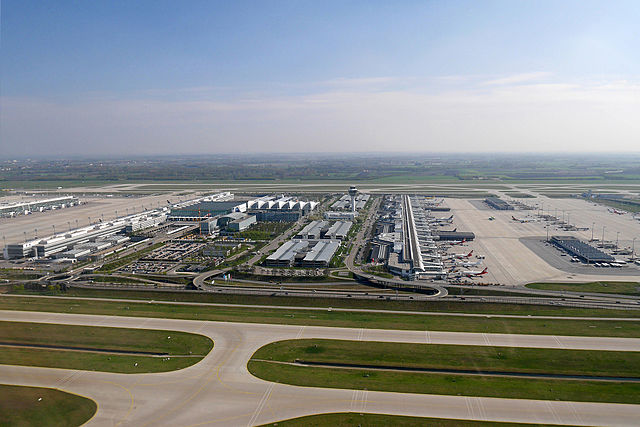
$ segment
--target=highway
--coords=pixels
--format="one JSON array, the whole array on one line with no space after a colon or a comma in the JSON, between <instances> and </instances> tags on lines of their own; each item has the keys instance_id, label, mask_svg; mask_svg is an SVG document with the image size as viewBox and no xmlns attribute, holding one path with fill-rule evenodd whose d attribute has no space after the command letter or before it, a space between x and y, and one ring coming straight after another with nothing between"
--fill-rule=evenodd
<instances>
[{"instance_id":1,"label":"highway","mask_svg":"<svg viewBox=\"0 0 640 427\"><path fill-rule=\"evenodd\" d=\"M391 331L387 330L270 325L105 316L0 311L0 320L175 330L204 334L214 340L215 346L210 354L194 366L175 372L139 375L0 365L2 383L52 387L90 397L99 403L98 413L86 424L90 426L154 426L158 425L183 426L208 425L240 426L257 425L315 413L353 411L475 420L576 425L602 425L635 426L640 418L640 405L528 400L380 392L291 386L263 381L248 373L245 365L255 350L270 342L286 339L305 338L321 338L426 343L514 346L551 348L640 351L640 339L515 335L486 334L421 331Z\"/></svg>"}]
</instances>

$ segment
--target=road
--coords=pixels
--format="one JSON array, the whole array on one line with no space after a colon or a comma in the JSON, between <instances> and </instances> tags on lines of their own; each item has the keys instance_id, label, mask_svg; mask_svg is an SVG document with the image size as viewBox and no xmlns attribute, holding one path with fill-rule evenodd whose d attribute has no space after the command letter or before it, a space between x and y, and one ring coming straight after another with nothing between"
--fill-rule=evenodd
<instances>
[{"instance_id":1,"label":"road","mask_svg":"<svg viewBox=\"0 0 640 427\"><path fill-rule=\"evenodd\" d=\"M135 426L256 425L316 413L352 411L462 419L576 425L608 425L633 426L640 418L640 405L547 401L397 393L303 387L272 383L255 378L246 370L246 363L256 349L272 341L300 338L323 338L425 343L517 346L552 348L640 351L640 339L484 334L422 331L389 331L385 330L248 324L216 322L4 311L0 311L0 320L176 330L199 333L210 337L216 343L212 352L196 365L179 371L155 374L123 374L0 365L0 377L3 383L57 388L89 397L99 402L98 413L86 424L92 426Z\"/></svg>"}]
</instances>

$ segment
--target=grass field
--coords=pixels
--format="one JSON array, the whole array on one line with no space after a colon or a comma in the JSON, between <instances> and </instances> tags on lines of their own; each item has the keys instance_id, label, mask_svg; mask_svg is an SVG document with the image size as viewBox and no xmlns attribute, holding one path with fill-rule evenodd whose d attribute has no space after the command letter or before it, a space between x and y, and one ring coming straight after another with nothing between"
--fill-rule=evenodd
<instances>
[{"instance_id":1,"label":"grass field","mask_svg":"<svg viewBox=\"0 0 640 427\"><path fill-rule=\"evenodd\" d=\"M117 328L0 321L0 341L3 345L0 355L0 363L7 364L127 373L162 372L180 369L194 364L201 360L213 347L213 342L206 336L174 331ZM29 345L40 346L45 345L59 348L34 348ZM140 352L157 354L117 354L121 352L135 353Z\"/></svg>"},{"instance_id":2,"label":"grass field","mask_svg":"<svg viewBox=\"0 0 640 427\"><path fill-rule=\"evenodd\" d=\"M243 296L192 292L158 291L126 290L109 290L78 288L71 288L67 292L51 291L47 293L30 291L12 292L27 295L60 295L72 297L111 298L182 302L219 303L224 304L249 304L271 306L275 305L284 306L348 308L366 309L457 313L471 313L497 315L501 314L533 316L623 317L640 317L640 310L604 310L550 306L523 305L479 302L439 301L413 301L338 299L322 298L262 296L241 295Z\"/></svg>"},{"instance_id":3,"label":"grass field","mask_svg":"<svg viewBox=\"0 0 640 427\"><path fill-rule=\"evenodd\" d=\"M5 385L0 385L0 426L24 427L37 426L46 426L75 427L83 424L93 416L97 409L96 403L92 400L80 396L49 388Z\"/></svg>"},{"instance_id":4,"label":"grass field","mask_svg":"<svg viewBox=\"0 0 640 427\"><path fill-rule=\"evenodd\" d=\"M579 375L619 377L640 377L637 367L640 366L640 352L596 351L460 345L419 344L319 339L299 339L281 341L269 344L261 348L251 358L257 360L292 362L297 360L320 363L347 363L360 365L433 369L464 369L480 371L496 371L517 373Z\"/></svg>"},{"instance_id":5,"label":"grass field","mask_svg":"<svg viewBox=\"0 0 640 427\"><path fill-rule=\"evenodd\" d=\"M262 427L272 426L285 427L332 427L336 426L349 427L384 427L388 426L403 427L494 427L541 426L547 426L542 424L530 424L504 423L484 421L476 421L449 419L415 417L378 414L358 413L330 413L300 417L263 425Z\"/></svg>"},{"instance_id":6,"label":"grass field","mask_svg":"<svg viewBox=\"0 0 640 427\"><path fill-rule=\"evenodd\" d=\"M248 364L249 371L254 375L265 380L302 386L376 390L380 391L513 398L627 403L640 404L640 383L583 379L546 379L449 373L445 374L380 370L374 367L405 367L422 368L523 373L606 376L636 376L640 353L492 347L366 342L331 340L301 340L296 342L286 341L270 344L258 350ZM273 362L290 362L295 360L325 363L345 363L369 365L366 369L298 366Z\"/></svg>"},{"instance_id":7,"label":"grass field","mask_svg":"<svg viewBox=\"0 0 640 427\"><path fill-rule=\"evenodd\" d=\"M398 313L376 313L324 310L312 310L262 307L258 308L248 308L229 306L203 306L109 301L105 300L73 300L73 305L66 299L51 298L3 297L0 301L0 309L107 315L123 315L130 316L241 322L250 323L285 324L386 329L449 331L458 331L488 333L510 333L556 335L603 336L620 337L640 337L640 322L619 320L593 320L514 318L504 318L492 316L480 317L458 317L434 315L417 315Z\"/></svg>"},{"instance_id":8,"label":"grass field","mask_svg":"<svg viewBox=\"0 0 640 427\"><path fill-rule=\"evenodd\" d=\"M598 282L582 283L535 283L527 284L526 287L533 289L559 291L566 291L592 293L605 293L627 295L636 296L640 296L640 282L624 282L596 281Z\"/></svg>"}]
</instances>

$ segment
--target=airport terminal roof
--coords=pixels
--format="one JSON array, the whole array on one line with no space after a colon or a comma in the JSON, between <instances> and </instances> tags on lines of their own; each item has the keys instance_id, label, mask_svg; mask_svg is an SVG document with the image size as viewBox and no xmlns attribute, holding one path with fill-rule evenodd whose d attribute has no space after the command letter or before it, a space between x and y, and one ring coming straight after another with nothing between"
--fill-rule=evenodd
<instances>
[{"instance_id":1,"label":"airport terminal roof","mask_svg":"<svg viewBox=\"0 0 640 427\"><path fill-rule=\"evenodd\" d=\"M294 259L297 253L307 248L309 244L309 242L305 240L291 240L286 242L275 251L274 253L267 257L267 260L271 261L286 260L290 261Z\"/></svg>"},{"instance_id":2,"label":"airport terminal roof","mask_svg":"<svg viewBox=\"0 0 640 427\"><path fill-rule=\"evenodd\" d=\"M336 241L328 240L330 241L319 241L305 257L304 260L306 262L329 262L340 245L340 242Z\"/></svg>"}]
</instances>

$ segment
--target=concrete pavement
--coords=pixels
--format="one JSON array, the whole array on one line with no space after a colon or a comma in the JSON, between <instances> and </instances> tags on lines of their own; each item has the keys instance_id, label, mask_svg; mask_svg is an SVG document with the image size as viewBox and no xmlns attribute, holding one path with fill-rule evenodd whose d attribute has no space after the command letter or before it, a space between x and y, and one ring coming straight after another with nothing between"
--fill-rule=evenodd
<instances>
[{"instance_id":1,"label":"concrete pavement","mask_svg":"<svg viewBox=\"0 0 640 427\"><path fill-rule=\"evenodd\" d=\"M401 342L519 346L551 348L640 351L640 339L485 334L417 331L395 331L364 329L251 324L68 314L0 311L0 320L178 330L203 334L214 340L214 350L199 363L183 370L166 373L132 375L31 367L0 365L0 381L7 384L53 387L90 397L98 402L99 410L87 425L184 426L209 425L255 425L309 414L342 411L367 412L463 419L578 425L636 425L640 415L640 405L546 401L380 392L290 386L259 380L247 372L246 363L255 350L270 342L287 339L306 338L353 339Z\"/></svg>"}]
</instances>

